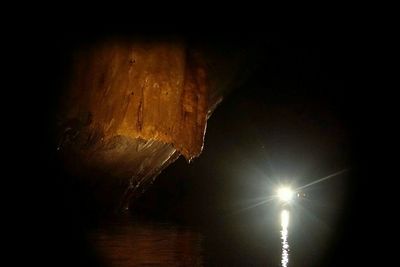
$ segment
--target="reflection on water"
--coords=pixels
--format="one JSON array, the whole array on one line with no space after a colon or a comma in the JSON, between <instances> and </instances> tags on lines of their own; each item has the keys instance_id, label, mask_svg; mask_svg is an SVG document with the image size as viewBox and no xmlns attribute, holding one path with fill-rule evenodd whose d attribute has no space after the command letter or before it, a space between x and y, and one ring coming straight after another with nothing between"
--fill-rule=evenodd
<instances>
[{"instance_id":1,"label":"reflection on water","mask_svg":"<svg viewBox=\"0 0 400 267\"><path fill-rule=\"evenodd\" d=\"M259 217L253 216L230 217L228 221L215 222L211 221L206 225L199 225L191 227L181 225L175 222L163 223L131 218L119 218L110 223L109 221L95 228L88 228L90 253L95 259L97 266L111 267L116 266L224 266L280 266L284 267L323 266L319 264L328 243L328 232L322 231L318 221L310 221L311 217L302 215L307 215L303 210L299 213L297 209L282 209L264 210ZM289 241L289 223L291 228ZM301 226L301 231L296 230Z\"/></svg>"},{"instance_id":2,"label":"reflection on water","mask_svg":"<svg viewBox=\"0 0 400 267\"><path fill-rule=\"evenodd\" d=\"M289 211L285 210L282 210L281 213L281 223L282 231L281 229L282 248L282 255L281 262L283 267L286 267L288 263L289 259L289 245L287 240L288 236L289 215Z\"/></svg>"},{"instance_id":3,"label":"reflection on water","mask_svg":"<svg viewBox=\"0 0 400 267\"><path fill-rule=\"evenodd\" d=\"M128 266L147 266L151 265L160 266L203 266L201 243L202 243L202 235L196 231L169 224L156 223L150 224L148 223L144 224L132 222L128 223L119 223L109 224L105 227L101 227L91 233L90 239L98 255L105 264L105 266L119 266L123 267Z\"/></svg>"}]
</instances>

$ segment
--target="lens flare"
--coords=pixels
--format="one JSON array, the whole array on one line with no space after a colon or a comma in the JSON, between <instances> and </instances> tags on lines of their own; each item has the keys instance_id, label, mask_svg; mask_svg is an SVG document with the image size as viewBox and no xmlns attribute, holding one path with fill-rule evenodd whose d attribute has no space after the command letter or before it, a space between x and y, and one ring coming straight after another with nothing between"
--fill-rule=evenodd
<instances>
[{"instance_id":1,"label":"lens flare","mask_svg":"<svg viewBox=\"0 0 400 267\"><path fill-rule=\"evenodd\" d=\"M277 194L280 200L284 202L290 202L292 200L294 193L292 189L288 187L282 187L278 189Z\"/></svg>"}]
</instances>

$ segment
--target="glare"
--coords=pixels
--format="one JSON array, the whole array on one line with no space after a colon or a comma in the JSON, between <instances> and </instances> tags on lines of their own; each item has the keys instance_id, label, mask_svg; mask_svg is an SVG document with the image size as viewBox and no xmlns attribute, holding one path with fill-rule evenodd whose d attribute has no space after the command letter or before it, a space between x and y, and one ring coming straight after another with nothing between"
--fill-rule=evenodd
<instances>
[{"instance_id":1,"label":"glare","mask_svg":"<svg viewBox=\"0 0 400 267\"><path fill-rule=\"evenodd\" d=\"M284 202L290 202L293 197L294 193L292 189L288 187L282 187L278 189L277 194L280 200Z\"/></svg>"}]
</instances>

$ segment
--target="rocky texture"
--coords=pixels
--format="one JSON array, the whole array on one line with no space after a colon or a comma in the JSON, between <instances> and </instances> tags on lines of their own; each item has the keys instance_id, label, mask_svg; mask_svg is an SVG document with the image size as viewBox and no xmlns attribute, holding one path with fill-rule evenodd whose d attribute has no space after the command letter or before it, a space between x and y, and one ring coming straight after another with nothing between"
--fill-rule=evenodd
<instances>
[{"instance_id":1,"label":"rocky texture","mask_svg":"<svg viewBox=\"0 0 400 267\"><path fill-rule=\"evenodd\" d=\"M126 203L129 197L144 190L154 179L157 174L182 154L189 161L198 156L202 151L207 120L212 111L221 99L221 91L218 87L223 79L213 79L217 74L214 70L222 67L207 60L199 49L190 48L183 42L178 40L158 41L115 40L86 47L76 54L69 90L61 101L62 105L60 113L60 143L58 147L69 167L75 175L90 177L103 186L105 195L110 194L109 187L116 183L123 187L128 187L122 202Z\"/></svg>"},{"instance_id":2,"label":"rocky texture","mask_svg":"<svg viewBox=\"0 0 400 267\"><path fill-rule=\"evenodd\" d=\"M65 117L70 120L78 119L87 136L87 148L108 143L110 139L120 136L150 140L156 140L173 145L182 154L189 160L200 154L202 148L206 122L206 117L209 106L206 73L199 56L187 50L183 44L178 42L168 43L134 43L116 42L106 44L84 52L79 55L75 64L75 71L68 102L68 109Z\"/></svg>"}]
</instances>

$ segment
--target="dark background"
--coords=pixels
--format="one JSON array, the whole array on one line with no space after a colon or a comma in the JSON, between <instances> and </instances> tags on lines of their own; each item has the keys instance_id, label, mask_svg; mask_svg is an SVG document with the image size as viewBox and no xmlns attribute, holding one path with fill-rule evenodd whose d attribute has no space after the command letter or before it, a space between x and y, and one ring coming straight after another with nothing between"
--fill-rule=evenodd
<instances>
[{"instance_id":1,"label":"dark background","mask_svg":"<svg viewBox=\"0 0 400 267\"><path fill-rule=\"evenodd\" d=\"M68 81L69 60L73 50L86 41L116 35L128 35L133 34L151 36L175 34L195 41L231 43L235 46L254 48L258 56L252 59L254 64L247 65L243 71L249 73L246 80L231 92L209 120L203 154L190 165L181 158L164 172L134 210L143 217L155 220L169 220L184 224L194 224L201 229L218 232L231 222L230 233L235 231L235 225L260 221L260 209L253 209L241 218L235 212L246 206L248 199L268 193L263 187L269 177L294 177L303 184L343 169L349 170L346 174L308 194L325 203L341 203L339 212L323 214L325 207L313 208L328 221L334 220L336 232L328 241L328 250L324 253L321 266L344 266L376 259L382 244L376 239L385 224L379 218L387 216L374 201L381 196L382 186L376 186L384 172L377 167L384 161L381 149L385 136L382 131L387 118L380 111L388 99L377 89L371 92L365 85L371 79L363 74L364 50L353 28L329 27L274 29L254 28L250 31L242 27L177 29L168 24L160 28L146 25L141 31L126 30L130 27L92 27L60 27L43 31L37 36L28 35L37 53L27 54L23 62L35 62L35 68L25 97L35 113L24 117L31 132L24 158L27 163L20 163L23 190L14 194L28 196L21 211L24 219L21 228L28 232L17 244L27 255L16 260L38 261L45 266L64 266L88 265L95 262L90 248L83 238L85 231L99 220L85 211L86 200L71 184L58 159L54 145L56 141L54 129L57 100ZM246 260L232 258L236 263L246 265ZM212 227L204 227L209 221ZM215 245L228 245L222 242Z\"/></svg>"}]
</instances>

